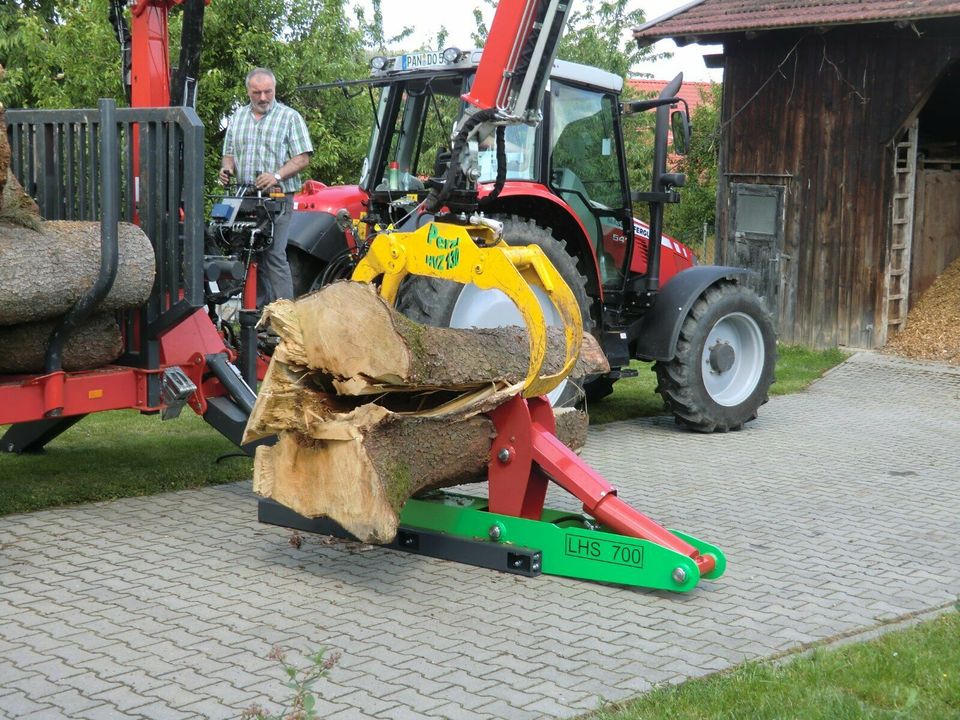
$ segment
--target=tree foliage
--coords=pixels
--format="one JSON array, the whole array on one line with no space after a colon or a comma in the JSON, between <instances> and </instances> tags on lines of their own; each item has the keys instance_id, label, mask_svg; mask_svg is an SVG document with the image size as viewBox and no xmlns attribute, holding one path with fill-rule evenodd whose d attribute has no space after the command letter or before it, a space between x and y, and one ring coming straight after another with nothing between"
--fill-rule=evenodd
<instances>
[{"instance_id":1,"label":"tree foliage","mask_svg":"<svg viewBox=\"0 0 960 720\"><path fill-rule=\"evenodd\" d=\"M720 102L722 87L718 84L714 84L702 91L703 101L694 111L691 120L691 145L687 154L681 158L679 169L686 174L686 185L681 191L681 202L667 207L665 226L670 234L695 249L702 261L710 262L714 259L709 256L703 240L705 224L708 236L715 234L716 199L718 174L717 170L719 143Z\"/></svg>"},{"instance_id":2,"label":"tree foliage","mask_svg":"<svg viewBox=\"0 0 960 720\"><path fill-rule=\"evenodd\" d=\"M582 0L570 11L566 31L559 42L558 57L570 61L598 67L625 78L632 75L631 70L638 62L656 57L649 47L640 48L637 44L625 31L646 21L642 9L628 9L633 0Z\"/></svg>"},{"instance_id":3,"label":"tree foliage","mask_svg":"<svg viewBox=\"0 0 960 720\"><path fill-rule=\"evenodd\" d=\"M627 32L630 28L645 23L644 10L637 8L630 9L635 0L578 0L568 15L566 28L559 42L557 57L569 61L594 66L625 78L634 75L631 69L641 61L659 59L670 55L653 53L650 47L640 48ZM481 8L477 6L473 10L476 29L471 36L478 48L483 46L489 33ZM497 6L496 0L480 0L490 10Z\"/></svg>"},{"instance_id":4,"label":"tree foliage","mask_svg":"<svg viewBox=\"0 0 960 720\"><path fill-rule=\"evenodd\" d=\"M369 103L352 100L332 91L321 94L300 92L299 85L356 77L367 69L367 45L376 37L386 37L378 14L370 23L359 13L351 19L346 0L218 0L205 8L197 111L206 128L207 187L214 189L226 115L247 102L244 80L247 72L257 66L271 67L277 78L277 97L303 112L316 150L308 174L328 182L354 181L365 150L370 118ZM109 19L109 0L73 0L66 2L32 1L0 5L0 63L6 71L0 77L0 102L9 107L58 108L95 106L99 97L112 97L125 105L120 47ZM170 13L170 60L178 61L182 12L175 6ZM408 28L390 40L410 34Z\"/></svg>"},{"instance_id":5,"label":"tree foliage","mask_svg":"<svg viewBox=\"0 0 960 720\"><path fill-rule=\"evenodd\" d=\"M5 68L0 83L0 103L13 107L58 108L95 106L99 97L123 97L118 45L107 17L108 0L75 0L68 2L37 1L33 2L17 2L0 5L0 64Z\"/></svg>"},{"instance_id":6,"label":"tree foliage","mask_svg":"<svg viewBox=\"0 0 960 720\"><path fill-rule=\"evenodd\" d=\"M299 86L366 76L369 55L410 50L412 27L384 28L380 0L374 0L368 13L345 0L215 0L205 8L197 111L206 128L206 186L214 192L226 116L247 100L243 79L252 67L269 66L277 77L277 97L304 113L316 151L306 175L330 184L356 181L365 153L373 114L366 91L352 98L337 90L303 91ZM109 16L111 0L13 0L0 4L0 104L12 107L58 108L95 106L99 97L124 98L120 50ZM559 58L595 66L626 78L638 61L654 57L649 48L639 49L627 32L646 19L632 0L576 0L558 50ZM716 183L715 148L710 130L716 125L718 89L707 107L700 107L694 117L694 145L683 167L689 177L682 204L668 209L668 231L689 243L699 241L703 221L712 222ZM625 118L624 127L632 189L649 187L653 112ZM497 0L475 0L473 41L482 47L488 33L481 7L494 8ZM175 63L178 59L182 10L175 6L170 12L170 59ZM425 44L434 49L442 47L448 34L442 28L435 39ZM624 97L632 96L628 85Z\"/></svg>"}]
</instances>

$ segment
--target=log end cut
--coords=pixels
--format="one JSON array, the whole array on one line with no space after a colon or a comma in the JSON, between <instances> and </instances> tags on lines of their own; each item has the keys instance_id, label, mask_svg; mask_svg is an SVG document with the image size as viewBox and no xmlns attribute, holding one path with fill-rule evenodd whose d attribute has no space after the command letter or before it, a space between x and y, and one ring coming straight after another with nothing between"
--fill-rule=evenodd
<instances>
[{"instance_id":1,"label":"log end cut","mask_svg":"<svg viewBox=\"0 0 960 720\"><path fill-rule=\"evenodd\" d=\"M254 468L254 492L270 498L308 518L328 516L361 541L380 544L392 542L399 523L398 513L382 490L381 481L358 441L329 441L313 440L295 433L282 433L276 445L257 447Z\"/></svg>"}]
</instances>

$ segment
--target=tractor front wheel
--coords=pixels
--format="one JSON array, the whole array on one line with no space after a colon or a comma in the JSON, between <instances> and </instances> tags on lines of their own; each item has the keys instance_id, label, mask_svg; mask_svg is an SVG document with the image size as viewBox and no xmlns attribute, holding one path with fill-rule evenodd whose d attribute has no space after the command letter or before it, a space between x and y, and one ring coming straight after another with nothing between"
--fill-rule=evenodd
<instances>
[{"instance_id":1,"label":"tractor front wheel","mask_svg":"<svg viewBox=\"0 0 960 720\"><path fill-rule=\"evenodd\" d=\"M679 422L698 432L723 432L740 429L743 424L755 418L759 407L767 401L769 388L773 381L776 358L776 342L772 320L761 300L752 290L736 283L724 282L707 289L694 304L682 326L674 358L669 362L656 362L654 367L658 380L657 390Z\"/></svg>"},{"instance_id":2,"label":"tractor front wheel","mask_svg":"<svg viewBox=\"0 0 960 720\"><path fill-rule=\"evenodd\" d=\"M518 309L506 295L496 290L481 290L476 286L421 276L409 276L401 286L396 305L399 311L416 322L439 327L467 328L472 327L493 327L525 324ZM566 251L565 243L553 237L551 231L523 218L512 216L502 219L505 241L511 245L536 245L540 247L569 286L580 308L585 332L591 332L593 325L590 310L591 302L585 290L586 280L577 268L575 259ZM577 403L581 393L579 387L584 378L568 378L548 395L551 404L560 407ZM545 294L538 288L534 288L545 314L548 325L560 325L560 315Z\"/></svg>"}]
</instances>

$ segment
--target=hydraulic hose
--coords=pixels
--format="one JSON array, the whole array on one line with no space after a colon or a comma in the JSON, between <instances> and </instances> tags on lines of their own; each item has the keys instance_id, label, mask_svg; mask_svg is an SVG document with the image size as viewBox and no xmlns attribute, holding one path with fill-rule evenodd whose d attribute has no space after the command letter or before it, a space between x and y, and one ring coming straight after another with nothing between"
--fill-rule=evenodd
<instances>
[{"instance_id":1,"label":"hydraulic hose","mask_svg":"<svg viewBox=\"0 0 960 720\"><path fill-rule=\"evenodd\" d=\"M478 125L493 120L497 114L497 109L480 110L466 120L463 126L457 133L454 138L451 149L451 159L441 188L432 188L424 202L424 209L429 213L436 213L444 204L454 190L461 186L458 180L462 175L462 171L460 159L465 148L470 134Z\"/></svg>"},{"instance_id":2,"label":"hydraulic hose","mask_svg":"<svg viewBox=\"0 0 960 720\"><path fill-rule=\"evenodd\" d=\"M497 173L493 190L483 199L482 205L488 205L498 198L505 184L507 169L507 165L505 145L505 126L497 126L496 135L496 149Z\"/></svg>"}]
</instances>

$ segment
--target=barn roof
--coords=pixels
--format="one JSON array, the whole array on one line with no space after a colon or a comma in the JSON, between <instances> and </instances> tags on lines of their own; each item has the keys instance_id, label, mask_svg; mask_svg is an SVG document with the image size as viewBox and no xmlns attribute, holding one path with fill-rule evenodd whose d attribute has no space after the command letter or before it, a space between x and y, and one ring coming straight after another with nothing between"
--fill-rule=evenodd
<instances>
[{"instance_id":1,"label":"barn roof","mask_svg":"<svg viewBox=\"0 0 960 720\"><path fill-rule=\"evenodd\" d=\"M960 16L960 0L823 0L694 0L692 2L634 29L634 37L644 46L662 38L676 38L680 43L699 41L706 36L740 32L881 22L907 22L949 16Z\"/></svg>"}]
</instances>

